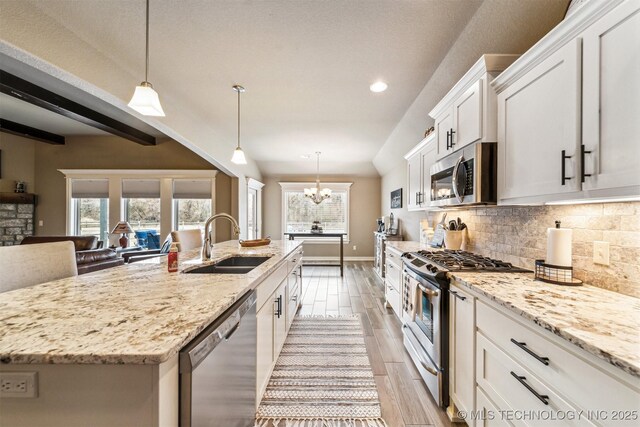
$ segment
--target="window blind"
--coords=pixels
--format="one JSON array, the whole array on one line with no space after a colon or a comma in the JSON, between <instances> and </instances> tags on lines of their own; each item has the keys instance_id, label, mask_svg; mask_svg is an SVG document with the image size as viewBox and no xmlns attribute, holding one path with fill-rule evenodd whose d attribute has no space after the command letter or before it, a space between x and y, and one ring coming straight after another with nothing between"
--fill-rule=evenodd
<instances>
[{"instance_id":1,"label":"window blind","mask_svg":"<svg viewBox=\"0 0 640 427\"><path fill-rule=\"evenodd\" d=\"M108 179L73 179L71 185L71 198L109 198L109 183Z\"/></svg>"},{"instance_id":2,"label":"window blind","mask_svg":"<svg viewBox=\"0 0 640 427\"><path fill-rule=\"evenodd\" d=\"M156 179L152 180L138 179L123 179L122 184L122 198L160 198L160 181Z\"/></svg>"},{"instance_id":3,"label":"window blind","mask_svg":"<svg viewBox=\"0 0 640 427\"><path fill-rule=\"evenodd\" d=\"M212 184L210 179L203 180L175 179L173 183L173 199L212 199L212 194L211 190Z\"/></svg>"}]
</instances>

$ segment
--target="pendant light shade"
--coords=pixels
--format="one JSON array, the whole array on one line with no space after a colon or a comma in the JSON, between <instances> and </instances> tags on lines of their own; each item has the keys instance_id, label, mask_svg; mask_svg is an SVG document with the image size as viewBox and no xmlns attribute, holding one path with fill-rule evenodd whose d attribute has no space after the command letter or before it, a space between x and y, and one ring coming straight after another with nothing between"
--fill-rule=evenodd
<instances>
[{"instance_id":1,"label":"pendant light shade","mask_svg":"<svg viewBox=\"0 0 640 427\"><path fill-rule=\"evenodd\" d=\"M149 59L149 0L146 0L146 52L145 75L145 79L135 90L132 98L128 105L141 114L147 116L153 116L164 117L165 114L160 103L159 96L148 81Z\"/></svg>"},{"instance_id":2,"label":"pendant light shade","mask_svg":"<svg viewBox=\"0 0 640 427\"><path fill-rule=\"evenodd\" d=\"M237 92L238 96L238 101L237 105L238 109L237 116L237 136L238 138L237 143L237 147L234 151L231 160L233 163L243 165L247 164L246 158L243 150L240 145L240 97L241 93L245 92L245 88L239 85L234 85L233 90Z\"/></svg>"}]
</instances>

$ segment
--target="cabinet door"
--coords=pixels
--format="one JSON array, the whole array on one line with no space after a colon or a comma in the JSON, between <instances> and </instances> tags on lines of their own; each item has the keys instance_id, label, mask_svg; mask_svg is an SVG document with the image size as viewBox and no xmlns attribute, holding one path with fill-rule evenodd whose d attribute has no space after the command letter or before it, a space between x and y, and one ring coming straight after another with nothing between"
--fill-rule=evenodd
<instances>
[{"instance_id":1,"label":"cabinet door","mask_svg":"<svg viewBox=\"0 0 640 427\"><path fill-rule=\"evenodd\" d=\"M501 201L520 198L541 198L543 202L548 195L561 194L580 190L580 180L576 168L580 145L581 59L580 39L576 39L563 47L535 67L498 95L498 194ZM571 158L563 158L563 153Z\"/></svg>"},{"instance_id":2,"label":"cabinet door","mask_svg":"<svg viewBox=\"0 0 640 427\"><path fill-rule=\"evenodd\" d=\"M453 151L449 143L450 136L453 126L453 110L448 110L440 115L435 121L436 143L437 144L436 151L436 158L439 159L453 152Z\"/></svg>"},{"instance_id":3,"label":"cabinet door","mask_svg":"<svg viewBox=\"0 0 640 427\"><path fill-rule=\"evenodd\" d=\"M266 302L257 313L257 401L259 402L266 387L271 371L274 360L274 312L275 302Z\"/></svg>"},{"instance_id":4,"label":"cabinet door","mask_svg":"<svg viewBox=\"0 0 640 427\"><path fill-rule=\"evenodd\" d=\"M408 188L406 198L407 196L407 206L408 210L413 210L420 209L421 185L422 176L421 173L421 157L419 152L408 159Z\"/></svg>"},{"instance_id":5,"label":"cabinet door","mask_svg":"<svg viewBox=\"0 0 640 427\"><path fill-rule=\"evenodd\" d=\"M431 206L431 178L430 169L436 160L436 142L435 140L423 148L420 153L421 158L422 178L422 190L421 207L423 208Z\"/></svg>"},{"instance_id":6,"label":"cabinet door","mask_svg":"<svg viewBox=\"0 0 640 427\"><path fill-rule=\"evenodd\" d=\"M274 296L274 300L277 301L273 317L274 321L274 361L277 361L280 351L281 350L287 335L286 312L287 307L286 294L287 280L285 279L275 292Z\"/></svg>"},{"instance_id":7,"label":"cabinet door","mask_svg":"<svg viewBox=\"0 0 640 427\"><path fill-rule=\"evenodd\" d=\"M455 101L453 107L453 120L454 124L453 128L454 132L453 137L453 150L457 150L465 146L482 138L482 116L483 112L482 107L482 79L480 79Z\"/></svg>"},{"instance_id":8,"label":"cabinet door","mask_svg":"<svg viewBox=\"0 0 640 427\"><path fill-rule=\"evenodd\" d=\"M300 293L301 286L299 278L300 266L298 265L290 272L287 285L287 296L286 319L286 327L288 331L295 317L299 305Z\"/></svg>"},{"instance_id":9,"label":"cabinet door","mask_svg":"<svg viewBox=\"0 0 640 427\"><path fill-rule=\"evenodd\" d=\"M592 175L584 178L583 190L617 188L640 185L640 173L637 166L640 156L640 1L628 1L623 3L590 27L583 34L583 141L585 151L591 152L584 155L584 173Z\"/></svg>"},{"instance_id":10,"label":"cabinet door","mask_svg":"<svg viewBox=\"0 0 640 427\"><path fill-rule=\"evenodd\" d=\"M474 358L475 354L475 302L473 296L464 292L459 287L451 286L449 299L450 311L450 394L459 410L469 413L474 410L475 376Z\"/></svg>"},{"instance_id":11,"label":"cabinet door","mask_svg":"<svg viewBox=\"0 0 640 427\"><path fill-rule=\"evenodd\" d=\"M475 415L475 427L512 426L512 424L506 420L501 420L499 410L493 404L479 387L476 387L476 391L477 411ZM474 419L467 419L468 424L473 426Z\"/></svg>"}]
</instances>

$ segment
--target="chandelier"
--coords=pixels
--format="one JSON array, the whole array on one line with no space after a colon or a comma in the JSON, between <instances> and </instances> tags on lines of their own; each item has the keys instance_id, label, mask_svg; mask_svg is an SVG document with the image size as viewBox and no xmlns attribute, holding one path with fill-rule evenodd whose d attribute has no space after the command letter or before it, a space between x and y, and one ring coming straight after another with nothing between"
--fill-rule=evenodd
<instances>
[{"instance_id":1,"label":"chandelier","mask_svg":"<svg viewBox=\"0 0 640 427\"><path fill-rule=\"evenodd\" d=\"M304 195L316 204L319 204L326 199L331 198L331 190L327 188L322 189L320 188L319 169L319 159L321 152L316 152L317 160L317 171L316 188L304 188Z\"/></svg>"}]
</instances>

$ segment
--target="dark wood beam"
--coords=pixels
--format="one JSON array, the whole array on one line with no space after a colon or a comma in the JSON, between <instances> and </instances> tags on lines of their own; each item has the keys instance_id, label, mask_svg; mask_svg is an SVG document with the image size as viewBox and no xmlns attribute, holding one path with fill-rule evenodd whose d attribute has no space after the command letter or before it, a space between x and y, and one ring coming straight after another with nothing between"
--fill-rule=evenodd
<instances>
[{"instance_id":1,"label":"dark wood beam","mask_svg":"<svg viewBox=\"0 0 640 427\"><path fill-rule=\"evenodd\" d=\"M155 137L73 101L4 71L0 69L0 92L17 98L56 113L110 133L143 145L156 145Z\"/></svg>"},{"instance_id":2,"label":"dark wood beam","mask_svg":"<svg viewBox=\"0 0 640 427\"><path fill-rule=\"evenodd\" d=\"M60 145L65 145L65 137L63 136L52 133L28 126L0 118L0 131L3 132L20 136L39 141L51 144Z\"/></svg>"}]
</instances>

